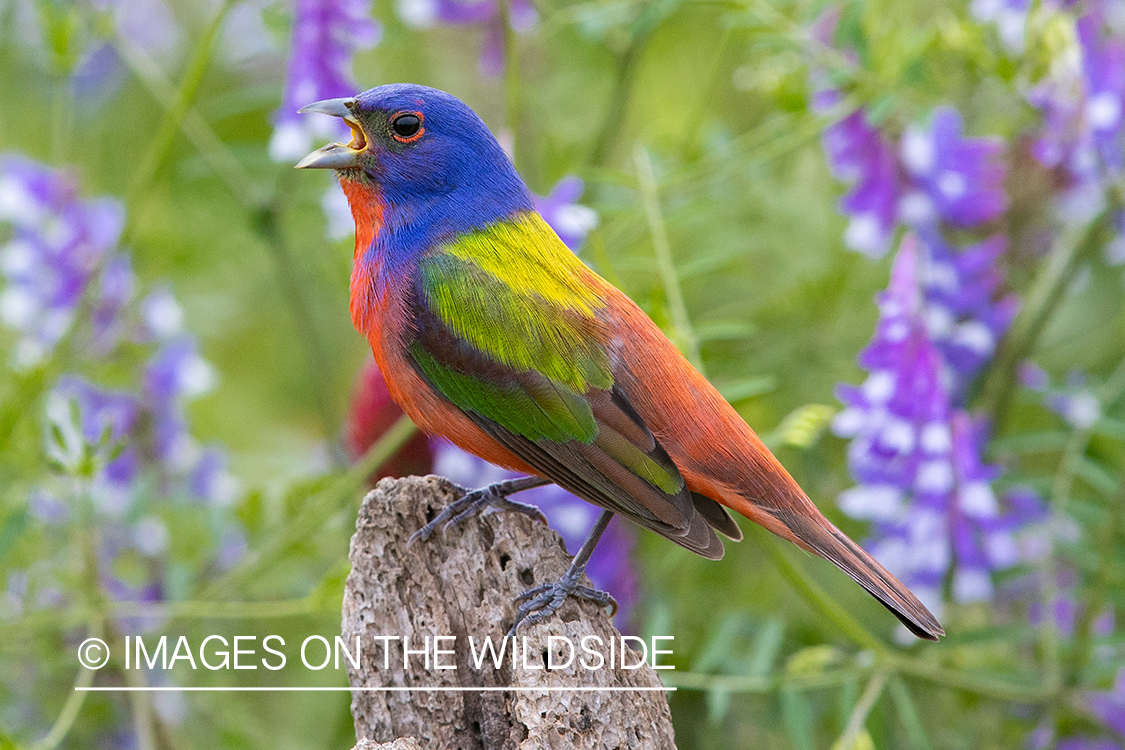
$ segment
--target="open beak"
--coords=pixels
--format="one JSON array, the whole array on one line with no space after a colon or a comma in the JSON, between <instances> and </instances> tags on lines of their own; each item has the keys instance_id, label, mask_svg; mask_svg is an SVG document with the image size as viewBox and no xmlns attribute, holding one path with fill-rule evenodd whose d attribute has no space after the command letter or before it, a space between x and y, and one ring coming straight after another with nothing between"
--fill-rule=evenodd
<instances>
[{"instance_id":1,"label":"open beak","mask_svg":"<svg viewBox=\"0 0 1125 750\"><path fill-rule=\"evenodd\" d=\"M319 101L303 107L298 111L302 113L314 113L330 115L343 119L352 131L352 138L349 144L332 143L310 153L298 162L294 167L300 169L312 168L319 169L351 169L360 168L359 156L367 148L367 141L362 129L352 112L356 102L354 98L344 98Z\"/></svg>"}]
</instances>

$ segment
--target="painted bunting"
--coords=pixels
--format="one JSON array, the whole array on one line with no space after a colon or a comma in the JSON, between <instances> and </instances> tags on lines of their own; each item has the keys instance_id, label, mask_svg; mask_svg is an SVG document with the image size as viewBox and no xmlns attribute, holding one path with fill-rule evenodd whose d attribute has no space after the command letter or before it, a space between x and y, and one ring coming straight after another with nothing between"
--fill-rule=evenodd
<instances>
[{"instance_id":1,"label":"painted bunting","mask_svg":"<svg viewBox=\"0 0 1125 750\"><path fill-rule=\"evenodd\" d=\"M613 514L620 515L704 557L718 560L724 553L719 533L737 542L743 534L727 510L734 510L783 538L834 563L882 603L917 637L935 640L945 632L935 618L902 583L826 519L745 422L633 301L580 262L534 209L532 195L487 127L466 104L444 92L412 84L378 86L355 97L316 102L300 111L341 117L352 130L349 144L332 143L306 156L296 167L335 169L357 224L350 303L353 325L368 339L393 398L423 431L447 438L465 450L530 476L468 493L414 536L427 538L438 525L493 506L538 513L506 498L514 492L553 481L604 510L568 572L558 581L524 592L511 630L551 614L567 596L612 604L609 595L579 584L586 561Z\"/></svg>"}]
</instances>

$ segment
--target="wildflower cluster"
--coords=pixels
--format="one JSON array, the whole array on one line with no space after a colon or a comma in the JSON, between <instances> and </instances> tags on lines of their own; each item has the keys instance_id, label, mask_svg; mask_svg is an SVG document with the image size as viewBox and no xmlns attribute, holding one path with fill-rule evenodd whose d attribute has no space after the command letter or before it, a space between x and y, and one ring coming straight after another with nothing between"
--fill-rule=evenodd
<instances>
[{"instance_id":1,"label":"wildflower cluster","mask_svg":"<svg viewBox=\"0 0 1125 750\"><path fill-rule=\"evenodd\" d=\"M212 367L200 357L194 338L183 327L183 312L168 288L157 288L141 298L127 253L117 247L125 214L116 200L82 198L70 176L15 156L0 158L0 218L10 227L10 237L0 250L0 268L5 282L0 297L0 319L17 337L14 366L28 368L54 356L93 370L106 361L129 361L138 350L146 359L124 389L102 387L79 375L63 375L47 393L48 454L66 478L40 485L28 496L30 515L49 527L86 523L81 507L89 502L99 529L98 575L106 595L117 601L152 601L162 599L170 534L162 515L169 503L197 502L214 509L215 561L224 566L235 562L244 545L241 530L221 512L234 498L235 482L226 470L226 454L217 446L201 446L191 433L185 411L186 403L212 389L217 378ZM72 332L86 347L59 352L62 341ZM41 570L48 580L57 573Z\"/></svg>"},{"instance_id":2,"label":"wildflower cluster","mask_svg":"<svg viewBox=\"0 0 1125 750\"><path fill-rule=\"evenodd\" d=\"M963 382L931 332L933 319L946 311L933 303L921 275L927 265L920 240L908 234L896 257L888 290L879 297L880 319L876 334L858 361L870 373L862 387L842 385L838 394L846 407L833 422L836 434L852 438L848 453L850 468L859 485L841 494L840 507L852 517L873 521L873 533L869 545L873 553L929 603L938 608L945 583L950 576L954 600L965 602L992 599L991 571L1012 566L1019 560L1014 534L1025 518L1003 511L991 486L999 470L981 461L986 425L956 406L955 393Z\"/></svg>"},{"instance_id":3,"label":"wildflower cluster","mask_svg":"<svg viewBox=\"0 0 1125 750\"><path fill-rule=\"evenodd\" d=\"M1056 12L1077 11L1073 22L1076 48L1070 48L1052 58L1049 72L1029 90L1027 100L1041 115L1042 125L1032 144L1032 153L1042 165L1053 172L1062 185L1056 200L1057 215L1062 224L1081 225L1108 208L1113 214L1111 225L1115 238L1104 246L1104 261L1110 265L1125 265L1125 218L1119 184L1125 173L1125 17L1118 3L1108 0L1090 0Z\"/></svg>"},{"instance_id":4,"label":"wildflower cluster","mask_svg":"<svg viewBox=\"0 0 1125 750\"><path fill-rule=\"evenodd\" d=\"M292 40L282 104L275 116L274 132L270 144L270 154L274 160L283 162L296 161L305 155L319 139L346 138L348 128L337 118L319 114L307 115L297 114L300 108L315 101L354 95L359 89L351 73L352 59L356 52L374 47L381 37L381 27L370 15L370 0L298 0L295 5L292 29Z\"/></svg>"}]
</instances>

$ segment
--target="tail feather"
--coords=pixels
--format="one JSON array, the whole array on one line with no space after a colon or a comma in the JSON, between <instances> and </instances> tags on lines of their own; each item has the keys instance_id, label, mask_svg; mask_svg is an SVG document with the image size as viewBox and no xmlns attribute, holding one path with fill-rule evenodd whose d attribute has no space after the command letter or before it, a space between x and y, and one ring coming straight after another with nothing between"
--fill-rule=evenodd
<instances>
[{"instance_id":1,"label":"tail feather","mask_svg":"<svg viewBox=\"0 0 1125 750\"><path fill-rule=\"evenodd\" d=\"M946 633L938 621L907 587L863 549L822 516L810 517L796 513L774 510L771 514L792 533L795 543L835 564L872 595L903 623L912 633L920 638L934 641Z\"/></svg>"}]
</instances>

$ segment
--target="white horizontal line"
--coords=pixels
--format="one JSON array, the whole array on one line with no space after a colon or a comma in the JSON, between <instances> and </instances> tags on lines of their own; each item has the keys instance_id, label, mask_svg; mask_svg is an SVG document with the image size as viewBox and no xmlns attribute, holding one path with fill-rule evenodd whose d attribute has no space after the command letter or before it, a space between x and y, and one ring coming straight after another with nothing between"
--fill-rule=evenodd
<instances>
[{"instance_id":1,"label":"white horizontal line","mask_svg":"<svg viewBox=\"0 0 1125 750\"><path fill-rule=\"evenodd\" d=\"M585 686L571 687L550 687L456 686L410 687L398 686L376 687L355 687L315 686L306 687L276 686L189 687L167 686L97 686L87 687L75 686L74 691L101 692L272 692L332 691L381 692L599 692L675 692L677 687L633 687L623 686L589 687Z\"/></svg>"}]
</instances>

